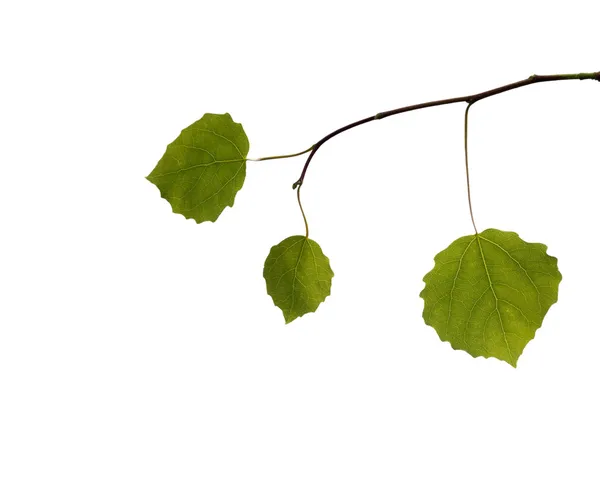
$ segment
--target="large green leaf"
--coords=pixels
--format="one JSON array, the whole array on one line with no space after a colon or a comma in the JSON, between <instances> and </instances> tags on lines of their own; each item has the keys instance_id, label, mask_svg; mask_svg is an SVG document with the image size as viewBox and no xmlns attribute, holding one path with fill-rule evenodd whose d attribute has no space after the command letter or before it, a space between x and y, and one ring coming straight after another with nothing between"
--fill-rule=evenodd
<instances>
[{"instance_id":1,"label":"large green leaf","mask_svg":"<svg viewBox=\"0 0 600 481\"><path fill-rule=\"evenodd\" d=\"M270 252L265 262L263 274L266 281L267 292L273 298L274 304L282 310L286 324L309 312L314 312L330 293L332 278L334 274L330 267L329 260L323 253L319 245L315 241L304 236L293 236L272 247Z\"/></svg>"},{"instance_id":2,"label":"large green leaf","mask_svg":"<svg viewBox=\"0 0 600 481\"><path fill-rule=\"evenodd\" d=\"M453 348L466 351L473 356L495 357L515 366L525 346L534 336L550 306L557 301L559 283L562 277L557 267L557 259L546 254L547 247L542 244L525 242L516 233L489 229L481 233L459 238L435 257L435 267L424 278L426 285L421 294L425 302L423 316L426 323L435 328L441 340L450 342Z\"/></svg>"},{"instance_id":3,"label":"large green leaf","mask_svg":"<svg viewBox=\"0 0 600 481\"><path fill-rule=\"evenodd\" d=\"M171 204L174 213L179 213L200 223L206 221L215 221L226 206L233 206L235 195L242 187L245 179L246 159L249 148L249 143L241 124L234 122L229 114L207 114L199 120L183 130L179 136L168 146L165 153L147 179L158 187L162 196Z\"/></svg>"}]
</instances>

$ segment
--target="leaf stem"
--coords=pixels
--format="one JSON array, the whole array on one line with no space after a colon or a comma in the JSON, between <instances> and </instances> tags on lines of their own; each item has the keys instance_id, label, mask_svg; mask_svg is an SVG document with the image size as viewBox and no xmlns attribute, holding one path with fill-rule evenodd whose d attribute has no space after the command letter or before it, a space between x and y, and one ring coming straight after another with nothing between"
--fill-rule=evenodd
<instances>
[{"instance_id":1,"label":"leaf stem","mask_svg":"<svg viewBox=\"0 0 600 481\"><path fill-rule=\"evenodd\" d=\"M248 161L261 161L268 160L285 158L289 158L302 155L310 151L314 148L314 145L309 148L299 153L275 156L264 157L255 159L245 159ZM298 204L300 208L304 222L305 226L306 238L308 238L309 234L309 229L306 216L301 202L300 195L300 190L298 187L297 192L297 196Z\"/></svg>"},{"instance_id":2,"label":"leaf stem","mask_svg":"<svg viewBox=\"0 0 600 481\"><path fill-rule=\"evenodd\" d=\"M309 234L309 229L306 216L304 211L303 208L300 197L300 188L298 188L297 191L297 198L299 206L301 211L305 226L305 230L306 232L305 237L308 238Z\"/></svg>"},{"instance_id":3,"label":"leaf stem","mask_svg":"<svg viewBox=\"0 0 600 481\"><path fill-rule=\"evenodd\" d=\"M476 235L478 233L473 214L471 197L470 182L469 175L468 152L468 116L469 110L473 103L469 103L466 108L465 112L464 125L464 141L465 161L466 175L467 189L469 209L472 222Z\"/></svg>"},{"instance_id":4,"label":"leaf stem","mask_svg":"<svg viewBox=\"0 0 600 481\"><path fill-rule=\"evenodd\" d=\"M363 124L402 113L415 110L454 103L466 102L470 105L480 100L505 92L536 83L565 80L593 80L600 81L600 71L589 73L546 75L533 75L523 80L482 92L477 94L451 98L412 105L378 113L373 116L362 119L347 125L336 130L325 136L310 148L303 152L304 153L311 151L305 163L301 174L297 181L292 185L294 189L302 185L309 165L316 152L326 142L332 138L346 131Z\"/></svg>"},{"instance_id":5,"label":"leaf stem","mask_svg":"<svg viewBox=\"0 0 600 481\"><path fill-rule=\"evenodd\" d=\"M248 161L261 161L268 160L285 158L289 158L302 155L310 151L314 148L314 145L301 152L293 154L274 156L265 157L253 159L245 159Z\"/></svg>"}]
</instances>

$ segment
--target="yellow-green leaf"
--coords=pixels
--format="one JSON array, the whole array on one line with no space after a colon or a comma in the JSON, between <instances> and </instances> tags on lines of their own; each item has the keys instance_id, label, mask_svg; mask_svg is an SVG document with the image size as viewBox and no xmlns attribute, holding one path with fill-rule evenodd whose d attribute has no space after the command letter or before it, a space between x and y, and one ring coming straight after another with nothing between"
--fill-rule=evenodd
<instances>
[{"instance_id":1,"label":"yellow-green leaf","mask_svg":"<svg viewBox=\"0 0 600 481\"><path fill-rule=\"evenodd\" d=\"M162 196L171 204L174 213L179 213L200 223L206 221L215 221L226 206L233 206L235 195L242 187L245 179L246 159L249 149L249 143L241 124L234 122L229 114L207 114L199 120L183 130L179 136L168 146L165 153L147 179L158 187Z\"/></svg>"},{"instance_id":2,"label":"yellow-green leaf","mask_svg":"<svg viewBox=\"0 0 600 481\"><path fill-rule=\"evenodd\" d=\"M435 257L435 267L423 279L426 285L421 294L425 304L423 314L426 324L434 327L442 341L448 341L454 349L464 350L473 356L494 357L503 360L516 367L517 361L527 343L533 338L550 306L557 301L559 283L562 277L557 267L557 259L546 254L547 247L542 244L525 242L516 233L489 229L481 233L459 238Z\"/></svg>"},{"instance_id":3,"label":"yellow-green leaf","mask_svg":"<svg viewBox=\"0 0 600 481\"><path fill-rule=\"evenodd\" d=\"M329 260L323 253L319 245L313 240L300 235L287 238L280 243L272 247L265 262L263 274L266 281L267 292L273 298L274 304L282 310L286 324L309 312L314 312L330 293L332 278L334 274L330 266Z\"/></svg>"}]
</instances>

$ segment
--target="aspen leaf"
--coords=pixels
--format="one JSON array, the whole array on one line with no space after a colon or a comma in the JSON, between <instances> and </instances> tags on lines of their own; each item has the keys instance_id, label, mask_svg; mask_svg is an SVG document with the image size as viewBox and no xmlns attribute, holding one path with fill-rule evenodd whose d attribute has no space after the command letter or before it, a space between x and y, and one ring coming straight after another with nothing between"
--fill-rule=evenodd
<instances>
[{"instance_id":1,"label":"aspen leaf","mask_svg":"<svg viewBox=\"0 0 600 481\"><path fill-rule=\"evenodd\" d=\"M241 124L234 122L229 114L211 114L207 113L202 118L183 130L179 136L168 146L165 153L151 173L146 178L158 187L162 197L171 204L173 212L181 214L200 223L206 221L215 221L226 206L233 206L235 195L242 187L245 179L246 159L249 149L249 143Z\"/></svg>"},{"instance_id":2,"label":"aspen leaf","mask_svg":"<svg viewBox=\"0 0 600 481\"><path fill-rule=\"evenodd\" d=\"M517 361L527 343L533 338L550 306L557 301L559 283L562 277L557 267L557 259L546 254L547 247L542 244L525 242L516 233L490 229L481 233L459 238L435 257L435 267L423 279L426 285L420 295L424 300L423 316L426 323L434 328L442 341L448 341L454 349L464 350L473 356L495 357L516 367Z\"/></svg>"},{"instance_id":3,"label":"aspen leaf","mask_svg":"<svg viewBox=\"0 0 600 481\"><path fill-rule=\"evenodd\" d=\"M287 238L280 243L272 247L265 262L263 274L266 282L267 292L272 298L275 305L282 310L286 324L309 312L314 312L330 293L332 278L334 274L330 266L329 260L323 253L319 245L313 240L305 236L298 235Z\"/></svg>"}]
</instances>

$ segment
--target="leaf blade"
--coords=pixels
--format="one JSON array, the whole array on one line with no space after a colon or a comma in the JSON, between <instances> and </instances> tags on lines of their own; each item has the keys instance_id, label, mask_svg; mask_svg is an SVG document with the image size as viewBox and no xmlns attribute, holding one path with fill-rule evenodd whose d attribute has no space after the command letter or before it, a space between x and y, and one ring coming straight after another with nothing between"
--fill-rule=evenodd
<instances>
[{"instance_id":1,"label":"leaf blade","mask_svg":"<svg viewBox=\"0 0 600 481\"><path fill-rule=\"evenodd\" d=\"M265 261L263 273L266 282L267 292L272 298L275 305L281 309L287 324L309 312L314 312L330 293L331 287L331 280L334 274L330 266L329 260L323 253L319 244L305 236L290 236L271 248L270 252Z\"/></svg>"},{"instance_id":2,"label":"leaf blade","mask_svg":"<svg viewBox=\"0 0 600 481\"><path fill-rule=\"evenodd\" d=\"M454 349L464 350L473 356L495 357L515 366L526 345L534 336L550 306L556 302L558 297L558 286L562 277L558 270L556 258L546 255L546 245L524 242L516 233L489 229L479 234L459 238L443 251L435 256L435 266L424 278L426 285L420 295L424 300L423 317L426 323L434 328L442 341L448 341Z\"/></svg>"},{"instance_id":3,"label":"leaf blade","mask_svg":"<svg viewBox=\"0 0 600 481\"><path fill-rule=\"evenodd\" d=\"M206 221L215 221L227 206L233 206L236 193L242 188L245 179L246 159L249 149L249 143L241 124L235 123L229 114L213 114L207 113L200 119L181 131L180 135L168 146L165 153L152 171L146 178L158 187L162 197L170 203L174 213L180 214L199 223Z\"/></svg>"}]
</instances>

